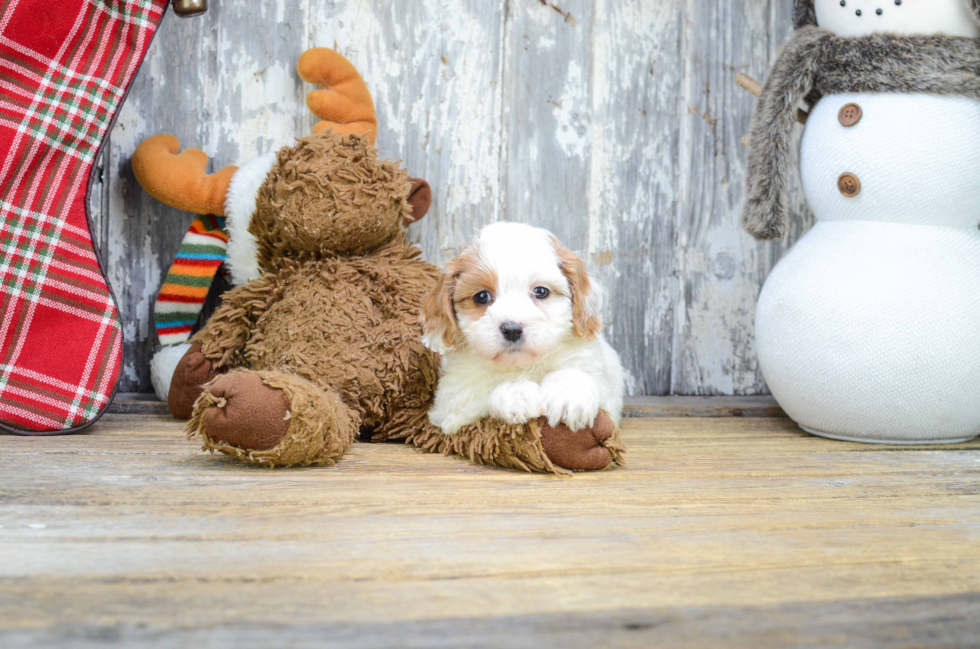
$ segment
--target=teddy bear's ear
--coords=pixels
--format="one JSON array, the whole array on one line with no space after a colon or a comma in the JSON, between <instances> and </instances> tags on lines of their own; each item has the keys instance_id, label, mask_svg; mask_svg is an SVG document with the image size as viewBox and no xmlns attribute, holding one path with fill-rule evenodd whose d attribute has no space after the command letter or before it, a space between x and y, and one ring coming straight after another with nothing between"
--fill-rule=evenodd
<instances>
[{"instance_id":1,"label":"teddy bear's ear","mask_svg":"<svg viewBox=\"0 0 980 649\"><path fill-rule=\"evenodd\" d=\"M431 206L432 200L432 190L428 183L424 179L410 178L412 184L410 192L407 199L412 208L411 214L405 216L403 220L405 227L420 220L427 214Z\"/></svg>"}]
</instances>

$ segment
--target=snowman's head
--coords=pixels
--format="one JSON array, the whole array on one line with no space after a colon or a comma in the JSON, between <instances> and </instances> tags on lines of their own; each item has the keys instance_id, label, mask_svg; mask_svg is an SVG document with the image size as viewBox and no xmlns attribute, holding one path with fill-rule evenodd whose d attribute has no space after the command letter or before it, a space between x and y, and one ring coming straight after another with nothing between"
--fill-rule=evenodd
<instances>
[{"instance_id":1,"label":"snowman's head","mask_svg":"<svg viewBox=\"0 0 980 649\"><path fill-rule=\"evenodd\" d=\"M840 36L864 36L876 33L889 33L903 35L938 35L980 38L980 0L796 0L795 19L797 27L815 24Z\"/></svg>"}]
</instances>

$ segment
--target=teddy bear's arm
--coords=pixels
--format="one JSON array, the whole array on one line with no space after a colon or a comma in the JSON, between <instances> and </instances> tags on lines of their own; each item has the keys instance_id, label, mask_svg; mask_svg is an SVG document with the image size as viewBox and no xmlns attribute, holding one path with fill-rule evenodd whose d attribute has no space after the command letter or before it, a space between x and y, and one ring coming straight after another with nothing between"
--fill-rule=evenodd
<instances>
[{"instance_id":1,"label":"teddy bear's arm","mask_svg":"<svg viewBox=\"0 0 980 649\"><path fill-rule=\"evenodd\" d=\"M211 317L202 329L191 339L191 343L200 344L202 353L212 363L214 370L245 365L244 353L246 345L258 320L275 300L279 292L279 284L275 276L269 275L224 293L222 304Z\"/></svg>"}]
</instances>

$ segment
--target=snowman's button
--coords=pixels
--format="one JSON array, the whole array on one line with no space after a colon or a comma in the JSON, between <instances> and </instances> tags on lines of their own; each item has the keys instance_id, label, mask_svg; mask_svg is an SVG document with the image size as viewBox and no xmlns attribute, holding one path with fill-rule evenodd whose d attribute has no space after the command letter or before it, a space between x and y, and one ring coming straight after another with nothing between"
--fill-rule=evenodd
<instances>
[{"instance_id":1,"label":"snowman's button","mask_svg":"<svg viewBox=\"0 0 980 649\"><path fill-rule=\"evenodd\" d=\"M839 191L846 197L855 197L861 192L861 183L857 176L848 172L840 175L837 183Z\"/></svg>"},{"instance_id":2,"label":"snowman's button","mask_svg":"<svg viewBox=\"0 0 980 649\"><path fill-rule=\"evenodd\" d=\"M846 127L850 127L856 125L862 118L863 112L860 106L855 103L850 103L845 105L840 109L838 117L841 124Z\"/></svg>"}]
</instances>

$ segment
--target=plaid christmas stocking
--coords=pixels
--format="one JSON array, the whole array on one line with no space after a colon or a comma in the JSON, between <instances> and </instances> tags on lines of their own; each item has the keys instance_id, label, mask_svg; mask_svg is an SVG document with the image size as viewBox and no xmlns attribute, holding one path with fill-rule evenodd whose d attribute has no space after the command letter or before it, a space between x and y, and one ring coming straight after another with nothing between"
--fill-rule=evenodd
<instances>
[{"instance_id":1,"label":"plaid christmas stocking","mask_svg":"<svg viewBox=\"0 0 980 649\"><path fill-rule=\"evenodd\" d=\"M168 0L0 0L0 428L18 434L48 434L74 432L92 423L104 412L114 395L121 369L122 340L118 311L93 244L86 212L86 195L93 164L164 12Z\"/></svg>"}]
</instances>

